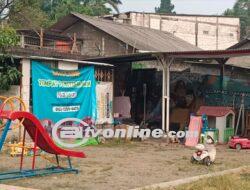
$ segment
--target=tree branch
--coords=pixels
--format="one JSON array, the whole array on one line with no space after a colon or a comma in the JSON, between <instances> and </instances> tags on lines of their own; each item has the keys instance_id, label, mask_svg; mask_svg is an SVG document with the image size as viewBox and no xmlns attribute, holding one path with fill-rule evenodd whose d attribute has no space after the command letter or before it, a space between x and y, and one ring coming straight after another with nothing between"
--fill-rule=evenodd
<instances>
[{"instance_id":1,"label":"tree branch","mask_svg":"<svg viewBox=\"0 0 250 190\"><path fill-rule=\"evenodd\" d=\"M0 20L3 20L7 18L9 14L9 12L5 14L4 15L4 11L7 9L11 9L10 8L12 5L14 1L15 0L5 0L7 1L3 0L2 0L0 8L0 15L2 16L4 16L0 18Z\"/></svg>"}]
</instances>

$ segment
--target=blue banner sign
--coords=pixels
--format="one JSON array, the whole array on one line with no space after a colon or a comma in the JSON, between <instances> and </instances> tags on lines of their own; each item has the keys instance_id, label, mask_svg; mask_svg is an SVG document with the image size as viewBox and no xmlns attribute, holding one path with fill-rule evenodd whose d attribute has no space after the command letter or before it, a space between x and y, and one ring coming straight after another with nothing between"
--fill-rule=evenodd
<instances>
[{"instance_id":1,"label":"blue banner sign","mask_svg":"<svg viewBox=\"0 0 250 190\"><path fill-rule=\"evenodd\" d=\"M94 70L94 66L88 66L80 70L71 71L67 71L63 70L53 69L40 62L36 61L32 61L32 77L33 109L33 113L41 120L48 119L54 122L58 121L65 118L77 118L82 120L89 117L95 120L96 118L97 107L96 102L96 84Z\"/></svg>"}]
</instances>

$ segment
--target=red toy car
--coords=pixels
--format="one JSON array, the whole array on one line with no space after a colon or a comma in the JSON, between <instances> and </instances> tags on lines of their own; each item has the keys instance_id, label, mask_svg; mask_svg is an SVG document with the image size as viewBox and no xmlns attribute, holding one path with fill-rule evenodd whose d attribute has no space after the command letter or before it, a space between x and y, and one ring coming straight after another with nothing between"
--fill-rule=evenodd
<instances>
[{"instance_id":1,"label":"red toy car","mask_svg":"<svg viewBox=\"0 0 250 190\"><path fill-rule=\"evenodd\" d=\"M229 147L235 149L239 150L244 149L250 148L250 139L248 138L243 137L239 137L235 136L236 137L232 137L228 144L229 144Z\"/></svg>"}]
</instances>

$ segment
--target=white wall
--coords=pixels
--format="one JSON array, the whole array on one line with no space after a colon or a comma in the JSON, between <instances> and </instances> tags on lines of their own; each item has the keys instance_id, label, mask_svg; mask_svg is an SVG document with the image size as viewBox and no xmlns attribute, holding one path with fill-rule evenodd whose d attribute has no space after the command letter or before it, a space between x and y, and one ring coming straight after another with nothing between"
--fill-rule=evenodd
<instances>
[{"instance_id":1,"label":"white wall","mask_svg":"<svg viewBox=\"0 0 250 190\"><path fill-rule=\"evenodd\" d=\"M7 91L0 91L0 96L10 97L11 96L18 96L19 98L20 94L20 86L18 85L12 85L10 89Z\"/></svg>"},{"instance_id":2,"label":"white wall","mask_svg":"<svg viewBox=\"0 0 250 190\"><path fill-rule=\"evenodd\" d=\"M219 131L219 143L223 143L224 141L224 137L223 139L224 135L224 131L226 128L226 117L217 117L216 120L216 127Z\"/></svg>"},{"instance_id":3,"label":"white wall","mask_svg":"<svg viewBox=\"0 0 250 190\"><path fill-rule=\"evenodd\" d=\"M239 42L240 26L240 22L239 18L234 18L210 16L199 16L177 15L162 15L151 13L137 13L133 12L126 16L125 14L121 14L119 18L113 20L126 23L129 21L126 19L130 19L130 24L164 31L171 33L180 38L196 46L196 38L198 46L199 47L205 50L213 50L220 49L218 50L226 49L231 46Z\"/></svg>"},{"instance_id":4,"label":"white wall","mask_svg":"<svg viewBox=\"0 0 250 190\"><path fill-rule=\"evenodd\" d=\"M73 63L60 61L58 63L58 69L65 70L78 70L78 64L77 63Z\"/></svg>"},{"instance_id":5,"label":"white wall","mask_svg":"<svg viewBox=\"0 0 250 190\"><path fill-rule=\"evenodd\" d=\"M29 112L30 110L30 86L31 70L31 60L29 59L22 59L21 62L22 67L22 71L21 88L21 97L25 104Z\"/></svg>"}]
</instances>

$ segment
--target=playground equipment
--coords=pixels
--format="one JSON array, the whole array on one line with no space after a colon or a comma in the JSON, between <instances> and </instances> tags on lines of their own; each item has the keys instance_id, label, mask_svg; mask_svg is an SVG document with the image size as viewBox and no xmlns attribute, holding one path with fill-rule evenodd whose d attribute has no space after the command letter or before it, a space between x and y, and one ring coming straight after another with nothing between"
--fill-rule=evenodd
<instances>
[{"instance_id":1,"label":"playground equipment","mask_svg":"<svg viewBox=\"0 0 250 190\"><path fill-rule=\"evenodd\" d=\"M25 104L21 98L16 96L8 97L0 96L0 110L9 109L7 110L16 111L26 111L27 109ZM22 122L24 121L19 121L12 126L12 130L17 129L18 127L19 131L18 140L21 141L22 136L21 132ZM4 128L5 124L6 126L6 122L3 118L2 121L1 119L2 123L0 126L0 129Z\"/></svg>"},{"instance_id":2,"label":"playground equipment","mask_svg":"<svg viewBox=\"0 0 250 190\"><path fill-rule=\"evenodd\" d=\"M10 153L11 157L14 157L22 155L22 150L24 156L33 156L34 154L34 143L25 144L25 146L23 146L22 142L17 143L9 144L8 144L5 146L10 147ZM36 149L37 156L39 156L43 159L48 161L52 164L56 165L57 163L56 161L45 154L44 153L38 146Z\"/></svg>"},{"instance_id":3,"label":"playground equipment","mask_svg":"<svg viewBox=\"0 0 250 190\"><path fill-rule=\"evenodd\" d=\"M0 96L0 106L1 108L6 99L8 99L8 98L4 96ZM12 102L8 101L8 105L7 105L4 107L8 106L9 109L13 111L14 109L14 104ZM0 130L3 129L6 123L4 120L0 120Z\"/></svg>"},{"instance_id":4,"label":"playground equipment","mask_svg":"<svg viewBox=\"0 0 250 190\"><path fill-rule=\"evenodd\" d=\"M32 114L28 112L20 111L15 112L11 111L6 111L0 108L0 119L6 119L7 122L2 133L2 136L0 140L0 151L1 151L7 135L12 123L12 121L19 120L22 124L24 128L23 136L22 141L22 150L21 154L20 167L18 171L14 171L5 173L0 173L0 181L10 179L15 179L28 177L41 176L48 175L56 173L69 173L71 172L78 173L78 170L73 168L71 162L71 157L85 158L85 154L83 152L79 152L67 150L65 150L55 145L53 141L44 128L39 120ZM47 153L55 155L56 159L56 166L40 169L35 169L35 166L37 154L37 147ZM32 161L32 165L31 169L25 170L23 168L25 145L26 133L28 133L34 143ZM61 167L59 161L59 156L66 156L68 159L68 167Z\"/></svg>"}]
</instances>

